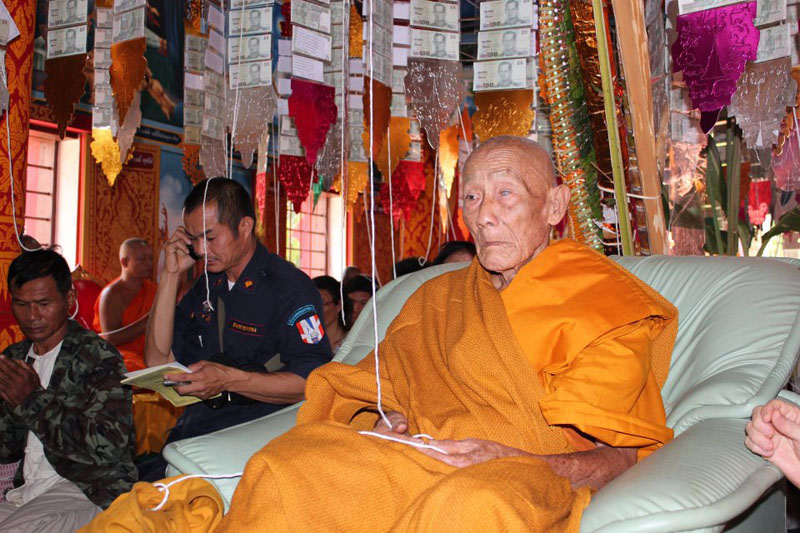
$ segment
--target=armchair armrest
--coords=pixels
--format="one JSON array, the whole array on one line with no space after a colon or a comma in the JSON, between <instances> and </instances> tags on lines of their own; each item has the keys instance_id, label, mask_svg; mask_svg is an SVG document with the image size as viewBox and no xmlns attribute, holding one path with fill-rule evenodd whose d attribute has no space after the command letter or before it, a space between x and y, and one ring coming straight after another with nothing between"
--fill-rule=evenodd
<instances>
[{"instance_id":1,"label":"armchair armrest","mask_svg":"<svg viewBox=\"0 0 800 533\"><path fill-rule=\"evenodd\" d=\"M297 411L303 402L288 407L264 417L205 435L174 442L167 445L162 453L169 465L167 472L168 476L180 474L231 474L243 471L248 460L271 440L284 433L295 425ZM239 478L209 480L218 490L224 501L226 513Z\"/></svg>"},{"instance_id":2,"label":"armchair armrest","mask_svg":"<svg viewBox=\"0 0 800 533\"><path fill-rule=\"evenodd\" d=\"M747 450L744 444L746 419L717 419L703 421L689 428L657 452L628 470L597 493L582 516L581 533L605 533L614 532L637 533L654 532L663 533L694 530L719 531L728 522L748 509L782 477L781 472L766 461Z\"/></svg>"}]
</instances>

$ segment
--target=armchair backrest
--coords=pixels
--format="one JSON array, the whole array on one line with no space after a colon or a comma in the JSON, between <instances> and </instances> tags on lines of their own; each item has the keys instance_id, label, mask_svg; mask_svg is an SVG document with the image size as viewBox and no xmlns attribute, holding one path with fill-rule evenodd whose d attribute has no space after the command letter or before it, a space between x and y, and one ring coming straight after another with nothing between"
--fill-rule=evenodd
<instances>
[{"instance_id":1,"label":"armchair backrest","mask_svg":"<svg viewBox=\"0 0 800 533\"><path fill-rule=\"evenodd\" d=\"M652 256L614 259L673 303L679 309L679 327L668 379L662 390L669 426L679 433L701 419L723 417L740 418L749 416L753 407L774 398L789 378L800 348L800 271L791 264L764 258L733 258ZM425 282L445 272L465 267L466 262L428 268L400 278L388 284L377 293L378 319L378 337L382 340L388 327L411 294ZM370 353L374 345L372 304L368 302L334 360L354 364Z\"/></svg>"}]
</instances>

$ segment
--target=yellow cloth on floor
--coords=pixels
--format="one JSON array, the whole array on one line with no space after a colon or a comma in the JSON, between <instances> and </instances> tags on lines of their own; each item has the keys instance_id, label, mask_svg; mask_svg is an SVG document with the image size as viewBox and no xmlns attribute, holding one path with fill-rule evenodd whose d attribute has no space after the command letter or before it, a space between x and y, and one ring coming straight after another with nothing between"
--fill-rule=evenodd
<instances>
[{"instance_id":1,"label":"yellow cloth on floor","mask_svg":"<svg viewBox=\"0 0 800 533\"><path fill-rule=\"evenodd\" d=\"M298 413L298 426L276 439L251 458L234 495L231 508L217 531L224 533L252 531L406 531L427 530L579 531L580 516L592 496L588 487L572 491L569 481L556 475L547 463L534 457L503 458L459 469L430 458L412 447L358 434L357 430L372 429L377 419L375 408L377 399L373 356L368 356L356 366L331 363L312 373L306 387L307 401ZM493 287L489 276L475 260L469 268L442 275L416 290L392 324L379 351L384 410L397 410L408 415L410 433L427 433L439 439L483 438L540 455L575 452L574 436L545 420L540 404L566 409L572 399L567 392L576 386L586 389L605 385L564 380L563 386L554 378L568 376L569 363L581 360L580 342L565 339L556 347L572 349L551 359L565 367L544 385L534 369L552 370L551 365L530 365L552 334L570 334L582 339L585 326L596 338L581 348L593 347L601 337L632 323L646 325L648 334L662 332L675 310L663 301L651 302L647 297L629 298L635 308L604 317L603 327L584 323L580 309L570 309L574 330L557 330L561 312L552 316L539 311L555 304L539 294L514 292L517 286L538 275L538 256L511 282L509 299ZM571 268L599 268L605 275L596 277L590 269L570 293L586 306L601 305L597 300L631 287L630 275L607 265L608 260L584 248L582 259L571 263ZM646 389L652 365L646 352L628 363L641 367L627 372L641 379L615 384L626 398ZM649 446L669 439L669 429L644 427L636 442ZM516 329L531 337L518 344L506 306L515 320L532 320L521 312L527 308L541 326L528 331L517 322ZM601 413L614 403L611 397L586 409L582 413ZM541 263L554 282L567 272L551 269L546 255ZM615 423L592 419L592 423L613 434ZM613 285L599 290L597 281ZM626 418L613 411L608 418ZM542 252L559 252L557 245Z\"/></svg>"},{"instance_id":2,"label":"yellow cloth on floor","mask_svg":"<svg viewBox=\"0 0 800 533\"><path fill-rule=\"evenodd\" d=\"M90 523L77 533L166 533L170 532L183 533L205 533L214 531L221 519L224 509L222 500L217 491L209 482L200 478L191 478L169 486L170 495L166 504L159 511L150 511L162 501L164 493L151 483L141 482L135 484L130 492L120 495L107 510L100 514ZM177 476L161 481L167 483L185 476Z\"/></svg>"}]
</instances>

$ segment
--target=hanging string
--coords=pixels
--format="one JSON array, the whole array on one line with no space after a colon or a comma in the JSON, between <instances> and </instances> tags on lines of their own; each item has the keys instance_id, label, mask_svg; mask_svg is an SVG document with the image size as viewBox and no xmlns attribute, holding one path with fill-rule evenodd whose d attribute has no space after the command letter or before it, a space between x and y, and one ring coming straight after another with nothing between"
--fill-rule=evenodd
<instances>
[{"instance_id":1,"label":"hanging string","mask_svg":"<svg viewBox=\"0 0 800 533\"><path fill-rule=\"evenodd\" d=\"M275 223L275 234L276 242L275 253L278 254L280 247L280 204L279 183L277 175L277 166L279 159L278 153L279 148L276 148L277 138L274 134L271 135L273 159L272 160L273 188L274 219Z\"/></svg>"},{"instance_id":2,"label":"hanging string","mask_svg":"<svg viewBox=\"0 0 800 533\"><path fill-rule=\"evenodd\" d=\"M239 473L229 474L213 475L199 474L187 475L165 484L165 483L158 482L153 484L159 491L165 493L160 503L151 509L149 510L155 512L161 510L168 500L170 495L169 488L174 485L193 478L216 479L230 479L243 476L243 472L237 472Z\"/></svg>"},{"instance_id":3,"label":"hanging string","mask_svg":"<svg viewBox=\"0 0 800 533\"><path fill-rule=\"evenodd\" d=\"M6 109L6 116L7 151L9 167L11 195L12 215L12 220L16 238L20 247L23 251L30 252L43 249L43 247L35 248L28 248L23 244L18 226L15 201L13 164L11 150L11 138L9 122L10 122L10 109ZM0 66L0 72L3 78L3 83L7 88L8 84L7 74L4 61Z\"/></svg>"},{"instance_id":4,"label":"hanging string","mask_svg":"<svg viewBox=\"0 0 800 533\"><path fill-rule=\"evenodd\" d=\"M435 159L435 166L431 207L429 234L429 237L425 256L418 259L420 266L423 266L428 259L432 242L432 238L434 223L434 213L435 207L438 201L438 150Z\"/></svg>"},{"instance_id":5,"label":"hanging string","mask_svg":"<svg viewBox=\"0 0 800 533\"><path fill-rule=\"evenodd\" d=\"M394 220L392 185L392 170L391 147L391 118L387 133L387 150L388 170L389 209L389 210L391 245L392 259L392 267L393 279L397 278L396 266L395 243Z\"/></svg>"},{"instance_id":6,"label":"hanging string","mask_svg":"<svg viewBox=\"0 0 800 533\"><path fill-rule=\"evenodd\" d=\"M349 70L347 63L349 59L349 42L348 33L349 29L350 1L344 0L343 7L342 42L343 46L342 57L341 96L342 100L341 121L340 164L340 192L342 200L342 214L340 238L341 242L341 257L345 260L341 261L347 266L347 214L348 200L347 162L345 155L346 133L346 125L348 117L348 96L346 82L349 78ZM342 273L342 283L339 284L340 308L342 323L346 322L344 300L344 278Z\"/></svg>"}]
</instances>

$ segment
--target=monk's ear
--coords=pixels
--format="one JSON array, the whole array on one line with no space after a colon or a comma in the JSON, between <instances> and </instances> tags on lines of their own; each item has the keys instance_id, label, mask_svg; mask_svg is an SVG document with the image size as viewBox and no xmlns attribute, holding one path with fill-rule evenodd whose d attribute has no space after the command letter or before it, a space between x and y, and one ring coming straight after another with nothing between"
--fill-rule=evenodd
<instances>
[{"instance_id":1,"label":"monk's ear","mask_svg":"<svg viewBox=\"0 0 800 533\"><path fill-rule=\"evenodd\" d=\"M565 184L560 184L549 190L548 197L549 201L547 222L552 226L556 226L564 217L569 206L570 192L569 188Z\"/></svg>"},{"instance_id":2,"label":"monk's ear","mask_svg":"<svg viewBox=\"0 0 800 533\"><path fill-rule=\"evenodd\" d=\"M120 258L120 262L123 268L125 268L128 266L129 262L129 258L127 257L122 257L124 258Z\"/></svg>"}]
</instances>

